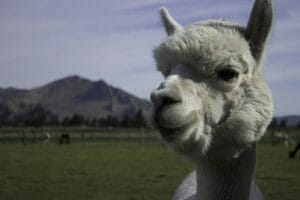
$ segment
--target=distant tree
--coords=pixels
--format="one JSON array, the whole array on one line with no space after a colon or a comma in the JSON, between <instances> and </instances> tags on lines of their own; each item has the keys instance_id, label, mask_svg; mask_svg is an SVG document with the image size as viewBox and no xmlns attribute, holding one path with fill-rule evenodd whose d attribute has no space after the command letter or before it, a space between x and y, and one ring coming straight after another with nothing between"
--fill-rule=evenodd
<instances>
[{"instance_id":1,"label":"distant tree","mask_svg":"<svg viewBox=\"0 0 300 200\"><path fill-rule=\"evenodd\" d=\"M116 118L110 115L109 114L105 120L104 119L104 124L102 125L107 126L115 127L119 126L119 120Z\"/></svg>"},{"instance_id":2,"label":"distant tree","mask_svg":"<svg viewBox=\"0 0 300 200\"><path fill-rule=\"evenodd\" d=\"M283 119L284 120L280 120L282 121L279 123L279 128L282 130L287 128L287 121Z\"/></svg>"},{"instance_id":3,"label":"distant tree","mask_svg":"<svg viewBox=\"0 0 300 200\"><path fill-rule=\"evenodd\" d=\"M84 118L84 120L82 125L86 126L87 127L91 127L92 125L92 120L88 117L83 116Z\"/></svg>"},{"instance_id":4,"label":"distant tree","mask_svg":"<svg viewBox=\"0 0 300 200\"><path fill-rule=\"evenodd\" d=\"M58 115L54 115L48 120L47 124L50 126L59 126L60 125L60 121Z\"/></svg>"},{"instance_id":5,"label":"distant tree","mask_svg":"<svg viewBox=\"0 0 300 200\"><path fill-rule=\"evenodd\" d=\"M104 127L107 126L106 123L106 118L102 118L98 119L98 124L100 127Z\"/></svg>"},{"instance_id":6,"label":"distant tree","mask_svg":"<svg viewBox=\"0 0 300 200\"><path fill-rule=\"evenodd\" d=\"M38 104L25 104L24 102L20 102L17 106L18 106L17 110L19 111L15 113L14 113L10 110L8 105L0 104L0 126L20 126L31 127L52 126L56 126L60 124L60 122L58 116L47 109L43 106Z\"/></svg>"},{"instance_id":7,"label":"distant tree","mask_svg":"<svg viewBox=\"0 0 300 200\"><path fill-rule=\"evenodd\" d=\"M146 121L144 117L143 113L141 109L139 109L134 118L134 127L140 128L142 127L146 127Z\"/></svg>"},{"instance_id":8,"label":"distant tree","mask_svg":"<svg viewBox=\"0 0 300 200\"><path fill-rule=\"evenodd\" d=\"M274 117L273 117L271 122L268 127L268 129L272 130L272 131L276 130L278 125L277 122L276 118Z\"/></svg>"},{"instance_id":9,"label":"distant tree","mask_svg":"<svg viewBox=\"0 0 300 200\"><path fill-rule=\"evenodd\" d=\"M63 120L61 121L61 125L64 126L70 126L70 118L68 117L67 117L63 118Z\"/></svg>"},{"instance_id":10,"label":"distant tree","mask_svg":"<svg viewBox=\"0 0 300 200\"><path fill-rule=\"evenodd\" d=\"M99 125L99 120L98 119L94 117L94 118L91 119L89 125L93 127L98 127Z\"/></svg>"},{"instance_id":11,"label":"distant tree","mask_svg":"<svg viewBox=\"0 0 300 200\"><path fill-rule=\"evenodd\" d=\"M85 117L83 115L75 113L70 119L69 124L71 126L81 126L85 124Z\"/></svg>"},{"instance_id":12,"label":"distant tree","mask_svg":"<svg viewBox=\"0 0 300 200\"><path fill-rule=\"evenodd\" d=\"M12 112L9 108L9 106L3 103L1 103L0 106L0 127L2 126L6 126L10 124L9 116L10 116Z\"/></svg>"},{"instance_id":13,"label":"distant tree","mask_svg":"<svg viewBox=\"0 0 300 200\"><path fill-rule=\"evenodd\" d=\"M133 121L128 114L125 114L123 117L123 118L120 124L121 127L132 127L133 125Z\"/></svg>"},{"instance_id":14,"label":"distant tree","mask_svg":"<svg viewBox=\"0 0 300 200\"><path fill-rule=\"evenodd\" d=\"M300 128L300 122L298 122L296 126L298 128Z\"/></svg>"},{"instance_id":15,"label":"distant tree","mask_svg":"<svg viewBox=\"0 0 300 200\"><path fill-rule=\"evenodd\" d=\"M17 124L21 124L24 126L28 126L39 127L44 126L55 125L59 123L59 121L57 115L54 114L43 107L44 106L38 105L36 105L31 109L32 110L24 115L17 117L17 119L15 119L15 123Z\"/></svg>"}]
</instances>

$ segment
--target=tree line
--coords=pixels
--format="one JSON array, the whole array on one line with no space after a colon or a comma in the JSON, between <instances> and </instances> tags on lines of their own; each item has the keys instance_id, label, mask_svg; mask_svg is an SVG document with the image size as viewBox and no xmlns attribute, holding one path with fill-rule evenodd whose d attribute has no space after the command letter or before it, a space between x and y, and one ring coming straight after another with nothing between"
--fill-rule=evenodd
<instances>
[{"instance_id":1,"label":"tree line","mask_svg":"<svg viewBox=\"0 0 300 200\"><path fill-rule=\"evenodd\" d=\"M18 127L35 127L52 126L79 127L77 126L96 127L128 127L137 128L148 127L147 121L141 109L133 116L125 115L121 118L117 118L110 115L104 118L91 118L75 112L72 116L68 116L63 118L59 118L58 116L47 110L41 106L37 106L29 112L23 115L18 115L13 117L5 116L2 111L0 114L0 127L7 127L11 126Z\"/></svg>"},{"instance_id":2,"label":"tree line","mask_svg":"<svg viewBox=\"0 0 300 200\"><path fill-rule=\"evenodd\" d=\"M285 119L281 120L277 120L274 116L271 122L268 127L269 130L284 130L290 128L300 128L300 122L298 122L295 126L291 127L289 127L287 121Z\"/></svg>"}]
</instances>

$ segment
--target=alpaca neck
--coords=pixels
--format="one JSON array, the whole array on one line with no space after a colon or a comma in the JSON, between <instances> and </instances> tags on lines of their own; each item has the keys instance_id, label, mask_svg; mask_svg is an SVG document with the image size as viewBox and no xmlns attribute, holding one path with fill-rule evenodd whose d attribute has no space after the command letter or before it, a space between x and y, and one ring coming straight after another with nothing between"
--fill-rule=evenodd
<instances>
[{"instance_id":1,"label":"alpaca neck","mask_svg":"<svg viewBox=\"0 0 300 200\"><path fill-rule=\"evenodd\" d=\"M255 169L256 158L256 154L255 145L250 149L250 148L241 154L240 157L232 161L229 161L225 163L221 163L204 160L199 161L196 172L197 172L197 190L196 199L199 200L249 200L250 189Z\"/></svg>"}]
</instances>

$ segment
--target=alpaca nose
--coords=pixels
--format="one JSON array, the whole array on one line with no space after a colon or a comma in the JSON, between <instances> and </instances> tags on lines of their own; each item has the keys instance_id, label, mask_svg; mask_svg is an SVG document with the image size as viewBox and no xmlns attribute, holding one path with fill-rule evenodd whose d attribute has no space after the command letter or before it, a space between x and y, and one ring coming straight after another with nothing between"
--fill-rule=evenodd
<instances>
[{"instance_id":1,"label":"alpaca nose","mask_svg":"<svg viewBox=\"0 0 300 200\"><path fill-rule=\"evenodd\" d=\"M155 106L160 107L168 105L170 105L182 102L182 96L181 96L179 91L174 89L162 88L163 89L158 89L152 92L151 96L151 100Z\"/></svg>"}]
</instances>

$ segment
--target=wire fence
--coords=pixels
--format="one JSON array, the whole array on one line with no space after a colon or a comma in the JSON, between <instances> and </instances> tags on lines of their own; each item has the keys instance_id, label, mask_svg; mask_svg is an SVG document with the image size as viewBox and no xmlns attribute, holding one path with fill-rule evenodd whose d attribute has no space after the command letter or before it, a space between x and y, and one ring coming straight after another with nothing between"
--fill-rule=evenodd
<instances>
[{"instance_id":1,"label":"wire fence","mask_svg":"<svg viewBox=\"0 0 300 200\"><path fill-rule=\"evenodd\" d=\"M44 128L0 128L0 143L21 143L25 145L32 144L66 144L84 142L110 141L114 142L119 141L135 140L141 143L158 142L158 135L156 131L150 129L146 129L142 128L138 129L112 128L113 127L101 128L93 128L79 127L75 128L55 127L48 127Z\"/></svg>"},{"instance_id":2,"label":"wire fence","mask_svg":"<svg viewBox=\"0 0 300 200\"><path fill-rule=\"evenodd\" d=\"M159 135L156 131L152 129L138 128L134 129L130 128L116 128L112 127L100 128L78 127L43 127L37 128L29 127L23 128L9 127L7 128L0 128L0 144L7 143L20 143L25 145L34 144L64 144L88 142L95 142L104 141L111 142L132 141L136 141L142 144L145 143L160 143ZM277 145L278 144L285 144L289 146L293 146L300 141L300 129L287 129L279 131L274 131L268 130L267 132L260 142L260 143Z\"/></svg>"}]
</instances>

